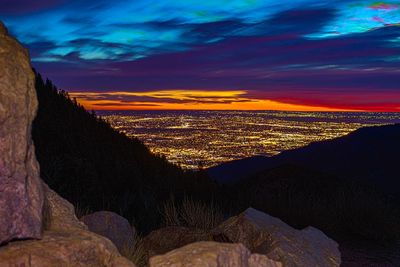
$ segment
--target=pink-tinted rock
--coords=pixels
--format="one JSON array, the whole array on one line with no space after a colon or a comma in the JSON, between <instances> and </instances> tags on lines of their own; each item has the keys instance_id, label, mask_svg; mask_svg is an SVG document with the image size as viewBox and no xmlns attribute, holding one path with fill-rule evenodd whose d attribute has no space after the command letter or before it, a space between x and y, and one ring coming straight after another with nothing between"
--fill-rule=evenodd
<instances>
[{"instance_id":1,"label":"pink-tinted rock","mask_svg":"<svg viewBox=\"0 0 400 267\"><path fill-rule=\"evenodd\" d=\"M76 218L73 205L58 195L44 184L45 210L44 222L45 228L42 239L38 240L13 241L0 247L0 267L20 266L31 267L76 266L91 266L95 267L99 266L110 267L134 267L135 265L127 259L121 256L114 244L108 239L87 230L86 226Z\"/></svg>"},{"instance_id":2,"label":"pink-tinted rock","mask_svg":"<svg viewBox=\"0 0 400 267\"><path fill-rule=\"evenodd\" d=\"M40 238L42 233L42 214L43 198L42 185L39 176L39 167L35 157L34 147L31 137L31 126L36 113L38 103L34 86L34 75L27 50L20 45L15 39L8 35L4 26L0 21L0 221L0 244L16 239Z\"/></svg>"},{"instance_id":3,"label":"pink-tinted rock","mask_svg":"<svg viewBox=\"0 0 400 267\"><path fill-rule=\"evenodd\" d=\"M312 227L308 227L302 230L298 230L291 227L279 219L254 209L250 208L237 216L230 218L219 226L214 231L218 233L222 233L226 236L233 242L242 243L253 252L266 255L270 259L282 262L284 267L307 266L317 266L336 267L341 265L341 256L338 248L338 244L333 240L327 237L324 233L317 229Z\"/></svg>"},{"instance_id":4,"label":"pink-tinted rock","mask_svg":"<svg viewBox=\"0 0 400 267\"><path fill-rule=\"evenodd\" d=\"M2 22L0 20L0 35L3 35L8 33L7 29L6 28Z\"/></svg>"},{"instance_id":5,"label":"pink-tinted rock","mask_svg":"<svg viewBox=\"0 0 400 267\"><path fill-rule=\"evenodd\" d=\"M144 248L149 257L166 253L175 249L182 247L191 243L202 241L214 241L212 235L208 231L197 229L175 226L171 226L158 229L153 231L142 240Z\"/></svg>"},{"instance_id":6,"label":"pink-tinted rock","mask_svg":"<svg viewBox=\"0 0 400 267\"><path fill-rule=\"evenodd\" d=\"M280 267L283 265L279 262L268 259L266 255L261 255L251 254L249 250L241 244L209 242L196 242L198 243L193 243L159 256L152 257L150 260L150 267L201 267L205 266L220 267Z\"/></svg>"},{"instance_id":7,"label":"pink-tinted rock","mask_svg":"<svg viewBox=\"0 0 400 267\"><path fill-rule=\"evenodd\" d=\"M270 259L265 255L259 254L251 254L251 255L248 260L248 263L249 267L281 267L283 266L281 262Z\"/></svg>"},{"instance_id":8,"label":"pink-tinted rock","mask_svg":"<svg viewBox=\"0 0 400 267\"><path fill-rule=\"evenodd\" d=\"M41 240L32 240L11 242L4 246L0 247L0 267L20 266L29 267L50 267L61 266L86 267L91 266L96 267L100 266L107 267L134 267L134 264L121 256L118 252L117 248L113 245L111 241L91 232L79 229L72 231L67 231L55 230L45 231Z\"/></svg>"},{"instance_id":9,"label":"pink-tinted rock","mask_svg":"<svg viewBox=\"0 0 400 267\"><path fill-rule=\"evenodd\" d=\"M125 247L129 247L133 246L135 233L133 228L127 220L123 217L115 213L107 211L99 211L82 217L81 220L83 222L87 225L89 230L95 233L103 236L111 240L117 247L121 252Z\"/></svg>"},{"instance_id":10,"label":"pink-tinted rock","mask_svg":"<svg viewBox=\"0 0 400 267\"><path fill-rule=\"evenodd\" d=\"M0 245L0 267L21 266L29 267L76 266L135 267L133 263L121 256L113 243L104 237L88 231L86 226L76 218L73 205L59 196L39 179L39 167L34 155L34 148L31 137L31 127L37 108L37 102L34 84L34 75L31 68L28 53L17 41L8 35L4 25L0 22Z\"/></svg>"},{"instance_id":11,"label":"pink-tinted rock","mask_svg":"<svg viewBox=\"0 0 400 267\"><path fill-rule=\"evenodd\" d=\"M77 229L83 230L87 230L87 226L82 222L78 220L75 214L75 209L73 205L66 200L61 197L55 192L48 187L47 184L43 183L45 199L44 204L44 224L45 230L51 230L74 231Z\"/></svg>"}]
</instances>

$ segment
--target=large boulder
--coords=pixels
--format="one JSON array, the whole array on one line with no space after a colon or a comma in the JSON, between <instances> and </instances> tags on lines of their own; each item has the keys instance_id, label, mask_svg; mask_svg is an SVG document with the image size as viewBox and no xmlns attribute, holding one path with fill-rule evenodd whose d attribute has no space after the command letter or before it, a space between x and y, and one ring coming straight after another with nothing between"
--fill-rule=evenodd
<instances>
[{"instance_id":1,"label":"large boulder","mask_svg":"<svg viewBox=\"0 0 400 267\"><path fill-rule=\"evenodd\" d=\"M297 230L289 226L280 220L250 207L240 215L230 218L215 229L215 233L222 233L233 242L242 243L254 253L258 253L266 255L270 259L282 262L284 267L307 266L322 266L327 267L340 266L341 260L341 256L336 242L328 238L324 233L313 227L308 227L302 230Z\"/></svg>"},{"instance_id":2,"label":"large boulder","mask_svg":"<svg viewBox=\"0 0 400 267\"><path fill-rule=\"evenodd\" d=\"M39 179L39 167L35 157L34 148L31 137L31 125L37 109L37 102L34 84L34 75L31 68L27 51L14 39L8 35L4 26L0 21L0 267L19 266L31 267L70 266L87 266L134 267L133 263L122 257L112 242L105 238L88 231L86 226L76 218L73 206L50 189Z\"/></svg>"},{"instance_id":3,"label":"large boulder","mask_svg":"<svg viewBox=\"0 0 400 267\"><path fill-rule=\"evenodd\" d=\"M88 229L86 225L77 219L74 206L66 200L61 197L55 192L48 187L47 184L43 183L45 196L44 209L44 225L46 230L61 230L66 231L70 230L73 231L77 229L84 230Z\"/></svg>"},{"instance_id":4,"label":"large boulder","mask_svg":"<svg viewBox=\"0 0 400 267\"><path fill-rule=\"evenodd\" d=\"M213 234L213 231L177 226L170 226L162 228L153 231L141 240L141 244L146 254L147 258L165 253L192 243L203 241L213 241L225 243L231 243L228 238L221 234Z\"/></svg>"},{"instance_id":5,"label":"large boulder","mask_svg":"<svg viewBox=\"0 0 400 267\"><path fill-rule=\"evenodd\" d=\"M87 225L89 230L93 232L108 238L115 244L120 251L127 247L132 247L134 244L134 238L135 230L130 224L127 219L113 212L107 211L99 211L82 217L81 220L83 222Z\"/></svg>"},{"instance_id":6,"label":"large boulder","mask_svg":"<svg viewBox=\"0 0 400 267\"><path fill-rule=\"evenodd\" d=\"M116 248L111 241L88 231L76 229L75 231L68 231L55 230L45 231L41 240L18 241L9 243L9 244L0 248L0 267L11 266L42 267L65 266L92 266L133 267L134 265L126 259L120 256Z\"/></svg>"},{"instance_id":7,"label":"large boulder","mask_svg":"<svg viewBox=\"0 0 400 267\"><path fill-rule=\"evenodd\" d=\"M31 126L36 113L38 103L36 97L34 85L34 75L27 50L20 45L15 39L9 36L4 26L0 21L0 216L1 220L0 227L0 244L16 239L42 238L42 214L43 198L42 185L39 176L39 167L35 157L34 147L31 137Z\"/></svg>"},{"instance_id":8,"label":"large boulder","mask_svg":"<svg viewBox=\"0 0 400 267\"><path fill-rule=\"evenodd\" d=\"M41 267L64 266L82 266L126 267L134 267L134 264L121 256L113 243L109 240L101 236L87 230L86 226L76 218L72 204L62 198L44 184L45 200L45 214L44 218L45 230L41 240L14 241L0 247L0 267L11 266Z\"/></svg>"},{"instance_id":9,"label":"large boulder","mask_svg":"<svg viewBox=\"0 0 400 267\"><path fill-rule=\"evenodd\" d=\"M222 243L212 242L197 242L158 256L152 257L149 262L150 267L199 267L207 266L218 267L281 267L282 263L268 259L266 255L253 254L245 247L241 244Z\"/></svg>"}]
</instances>

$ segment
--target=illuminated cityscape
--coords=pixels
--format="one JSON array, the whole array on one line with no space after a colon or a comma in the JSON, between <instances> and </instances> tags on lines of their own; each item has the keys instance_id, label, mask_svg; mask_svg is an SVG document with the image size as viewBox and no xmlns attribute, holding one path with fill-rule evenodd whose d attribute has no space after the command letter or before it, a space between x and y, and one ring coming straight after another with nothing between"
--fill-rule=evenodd
<instances>
[{"instance_id":1,"label":"illuminated cityscape","mask_svg":"<svg viewBox=\"0 0 400 267\"><path fill-rule=\"evenodd\" d=\"M168 160L185 168L196 169L200 166L209 167L224 162L256 155L273 155L285 150L301 147L312 142L339 137L364 126L400 122L400 113L368 113L280 112L212 111L111 111L98 113L111 123L113 127L125 133L129 136L134 136L142 140L154 153L165 155Z\"/></svg>"}]
</instances>

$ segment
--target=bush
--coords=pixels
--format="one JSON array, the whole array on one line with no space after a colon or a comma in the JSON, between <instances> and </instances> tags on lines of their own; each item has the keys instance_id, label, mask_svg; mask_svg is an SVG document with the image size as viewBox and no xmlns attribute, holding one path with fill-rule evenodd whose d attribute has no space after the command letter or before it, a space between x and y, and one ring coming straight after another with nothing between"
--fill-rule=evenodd
<instances>
[{"instance_id":1,"label":"bush","mask_svg":"<svg viewBox=\"0 0 400 267\"><path fill-rule=\"evenodd\" d=\"M200 201L196 201L189 197L185 196L181 204L177 205L173 197L163 205L163 209L162 213L164 220L164 224L167 226L181 226L200 229L207 230L212 229L217 226L223 221L224 217L220 209L214 202L206 203Z\"/></svg>"},{"instance_id":2,"label":"bush","mask_svg":"<svg viewBox=\"0 0 400 267\"><path fill-rule=\"evenodd\" d=\"M144 247L143 244L143 240L139 235L135 233L134 238L134 242L133 246L128 246L124 247L121 251L121 255L125 257L135 264L138 267L143 267L147 266L147 252Z\"/></svg>"}]
</instances>

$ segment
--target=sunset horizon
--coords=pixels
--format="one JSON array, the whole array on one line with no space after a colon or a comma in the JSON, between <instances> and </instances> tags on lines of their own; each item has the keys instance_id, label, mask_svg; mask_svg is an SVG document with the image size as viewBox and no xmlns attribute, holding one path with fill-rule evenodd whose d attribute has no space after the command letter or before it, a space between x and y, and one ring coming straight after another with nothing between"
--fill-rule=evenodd
<instances>
[{"instance_id":1,"label":"sunset horizon","mask_svg":"<svg viewBox=\"0 0 400 267\"><path fill-rule=\"evenodd\" d=\"M267 110L400 112L400 3L396 1L375 2L370 0L332 1L316 1L307 0L285 1L279 6L270 1L246 0L202 2L160 0L151 5L144 0L129 2L118 0L112 3L101 0L96 4L90 1L52 1L42 0L27 4L25 0L6 0L0 15L10 33L17 38L29 49L33 67L45 77L49 78L61 89L67 91L88 109L212 109ZM153 92L171 91L204 92L195 99L181 99L176 95L168 95L164 102L162 97L154 97ZM225 99L223 92L242 91L242 94ZM207 98L207 92L214 94L215 101L209 98L206 104L201 98ZM94 92L102 96L101 101L92 99ZM109 93L123 92L117 99Z\"/></svg>"},{"instance_id":2,"label":"sunset horizon","mask_svg":"<svg viewBox=\"0 0 400 267\"><path fill-rule=\"evenodd\" d=\"M211 110L274 111L292 111L315 112L400 112L400 107L395 104L373 105L360 106L352 104L345 106L337 105L309 104L309 99L305 100L303 105L300 101L289 101L253 98L248 96L248 91L244 90L186 90L179 89L175 90L163 90L142 92L126 91L127 92L111 91L96 92L90 91L69 91L70 97L75 99L88 110ZM140 101L128 100L131 98L142 98L147 97L148 101Z\"/></svg>"}]
</instances>

